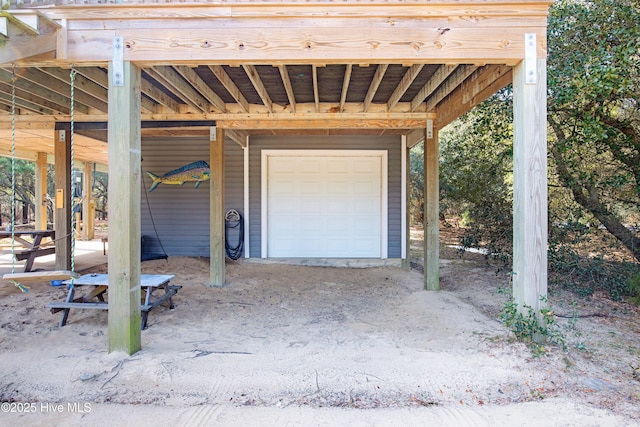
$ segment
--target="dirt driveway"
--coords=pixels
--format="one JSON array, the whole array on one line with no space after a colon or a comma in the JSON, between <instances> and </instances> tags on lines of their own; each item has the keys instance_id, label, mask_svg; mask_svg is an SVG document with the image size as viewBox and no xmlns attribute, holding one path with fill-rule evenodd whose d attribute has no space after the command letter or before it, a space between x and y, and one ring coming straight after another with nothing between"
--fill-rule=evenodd
<instances>
[{"instance_id":1,"label":"dirt driveway","mask_svg":"<svg viewBox=\"0 0 640 427\"><path fill-rule=\"evenodd\" d=\"M568 426L639 425L640 382L623 363L638 357L638 315L631 312L611 318L585 318L583 328L602 329L603 337L628 333L627 348L609 349L618 361L607 360L595 346L590 354L552 349L547 356L535 358L524 344L514 343L510 332L496 319L502 297L495 291L505 280L470 259L442 260L443 292L425 292L421 272L390 268L355 269L233 262L227 265L227 287L220 289L206 288L208 260L177 257L143 264L143 272L177 274L173 283L183 285L175 299L176 310L160 307L149 315L149 328L142 333L143 350L133 355L107 352L107 314L90 310L72 312L66 327L57 328L58 318L43 307L48 302L62 299L64 291L43 283L25 295L5 284L0 290L0 399L11 412L0 413L3 425L142 425L165 426L188 425L335 425Z\"/></svg>"}]
</instances>

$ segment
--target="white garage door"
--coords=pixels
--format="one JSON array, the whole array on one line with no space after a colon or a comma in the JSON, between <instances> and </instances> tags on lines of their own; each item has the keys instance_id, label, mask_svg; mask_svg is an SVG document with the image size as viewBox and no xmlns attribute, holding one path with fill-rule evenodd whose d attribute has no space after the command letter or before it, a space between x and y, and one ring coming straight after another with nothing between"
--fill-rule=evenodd
<instances>
[{"instance_id":1,"label":"white garage door","mask_svg":"<svg viewBox=\"0 0 640 427\"><path fill-rule=\"evenodd\" d=\"M262 165L266 167L267 257L345 258L379 258L387 255L382 246L386 243L386 173L386 151L289 151L285 153L272 150Z\"/></svg>"}]
</instances>

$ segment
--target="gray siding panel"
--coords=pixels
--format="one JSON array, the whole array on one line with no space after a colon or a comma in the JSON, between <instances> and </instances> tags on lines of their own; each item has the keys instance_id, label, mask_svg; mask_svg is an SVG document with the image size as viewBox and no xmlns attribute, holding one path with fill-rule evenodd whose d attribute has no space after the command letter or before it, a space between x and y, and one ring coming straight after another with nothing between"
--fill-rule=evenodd
<instances>
[{"instance_id":1,"label":"gray siding panel","mask_svg":"<svg viewBox=\"0 0 640 427\"><path fill-rule=\"evenodd\" d=\"M196 189L194 183L186 183L182 186L160 184L152 193L147 192L153 182L147 174L147 170L160 175L200 159L210 162L209 138L198 138L142 138L142 159L143 183L141 201L141 233L151 239L153 252L163 252L158 240L158 236L168 256L210 256L209 241L209 189L210 181L205 181ZM225 211L234 208L242 214L243 186L243 158L242 149L234 143L227 141L225 145Z\"/></svg>"},{"instance_id":2,"label":"gray siding panel","mask_svg":"<svg viewBox=\"0 0 640 427\"><path fill-rule=\"evenodd\" d=\"M401 257L401 154L401 136L383 136L379 137L365 136L328 136L276 137L265 136L251 138L250 143L249 174L250 190L249 194L250 212L249 236L250 240L250 257L261 257L261 149L312 149L377 150L387 150L388 154L388 258L397 258Z\"/></svg>"}]
</instances>

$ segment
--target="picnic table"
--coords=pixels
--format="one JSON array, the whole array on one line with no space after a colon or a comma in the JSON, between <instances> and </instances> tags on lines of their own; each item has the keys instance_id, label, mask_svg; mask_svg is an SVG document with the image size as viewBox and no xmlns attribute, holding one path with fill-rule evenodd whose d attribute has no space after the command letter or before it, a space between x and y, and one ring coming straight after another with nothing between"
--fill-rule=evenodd
<instances>
[{"instance_id":1,"label":"picnic table","mask_svg":"<svg viewBox=\"0 0 640 427\"><path fill-rule=\"evenodd\" d=\"M15 246L16 246L14 253L16 260L20 261L27 260L23 272L30 272L36 257L48 255L55 253L55 246L49 246L51 242L42 243L44 238L50 238L53 242L55 239L55 230L22 230L13 232L4 230L0 232L0 239L10 238L14 237Z\"/></svg>"},{"instance_id":2,"label":"picnic table","mask_svg":"<svg viewBox=\"0 0 640 427\"><path fill-rule=\"evenodd\" d=\"M64 302L54 302L47 304L52 313L63 311L59 326L64 326L68 318L70 309L74 308L87 309L99 309L108 310L108 302L104 298L108 290L108 274L86 274L73 281L67 280L63 282L67 287L67 296ZM140 283L143 299L141 303L141 329L146 329L148 314L155 307L168 300L170 308L174 308L172 298L182 286L168 284L175 276L169 275L141 274ZM76 288L90 286L90 291L80 297L75 297Z\"/></svg>"}]
</instances>

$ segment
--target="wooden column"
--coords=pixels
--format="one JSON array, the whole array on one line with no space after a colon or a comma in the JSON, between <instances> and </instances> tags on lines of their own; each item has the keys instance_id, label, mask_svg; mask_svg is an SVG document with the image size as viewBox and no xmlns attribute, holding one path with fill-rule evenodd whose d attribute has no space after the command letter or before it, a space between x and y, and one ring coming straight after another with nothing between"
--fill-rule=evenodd
<instances>
[{"instance_id":1,"label":"wooden column","mask_svg":"<svg viewBox=\"0 0 640 427\"><path fill-rule=\"evenodd\" d=\"M223 129L216 127L214 132L212 128L210 140L210 282L212 287L222 287L225 283L225 240L224 207L224 143L225 133Z\"/></svg>"},{"instance_id":2,"label":"wooden column","mask_svg":"<svg viewBox=\"0 0 640 427\"><path fill-rule=\"evenodd\" d=\"M546 106L546 59L537 59L535 83L527 82L525 61L515 66L513 75L514 101L514 171L513 238L514 244L513 253L513 299L522 310L525 305L532 308L537 314L544 305L540 298L547 296L547 159Z\"/></svg>"},{"instance_id":3,"label":"wooden column","mask_svg":"<svg viewBox=\"0 0 640 427\"><path fill-rule=\"evenodd\" d=\"M433 129L431 136L426 131L424 146L424 195L425 199L424 208L424 271L425 289L435 291L440 290L439 277L439 156L438 137L437 130Z\"/></svg>"},{"instance_id":4,"label":"wooden column","mask_svg":"<svg viewBox=\"0 0 640 427\"><path fill-rule=\"evenodd\" d=\"M83 177L83 189L82 220L83 227L82 228L82 238L85 240L92 240L94 237L94 209L92 208L95 202L92 197L92 162L85 162Z\"/></svg>"},{"instance_id":5,"label":"wooden column","mask_svg":"<svg viewBox=\"0 0 640 427\"><path fill-rule=\"evenodd\" d=\"M71 198L71 173L70 126L67 130L55 130L54 155L55 207L54 212L55 232L56 241L55 243L56 253L55 270L71 270L71 217L72 213Z\"/></svg>"},{"instance_id":6,"label":"wooden column","mask_svg":"<svg viewBox=\"0 0 640 427\"><path fill-rule=\"evenodd\" d=\"M404 227L405 237L404 241L405 251L402 261L402 268L406 270L410 270L411 251L410 242L410 198L411 190L410 167L410 150L407 146L407 141L406 136L403 136L401 141L402 147L403 164L404 166L403 170L404 174L402 178L404 182L403 207L404 205Z\"/></svg>"},{"instance_id":7,"label":"wooden column","mask_svg":"<svg viewBox=\"0 0 640 427\"><path fill-rule=\"evenodd\" d=\"M43 152L38 152L37 155L35 173L35 192L34 196L35 214L35 230L47 230L47 158L47 154Z\"/></svg>"},{"instance_id":8,"label":"wooden column","mask_svg":"<svg viewBox=\"0 0 640 427\"><path fill-rule=\"evenodd\" d=\"M141 349L140 277L141 235L140 209L141 147L140 96L141 70L129 62L124 61L123 86L115 86L113 82L113 62L109 67L108 115L109 187L108 217L109 241L108 262L109 272L109 294L108 331L109 351L124 351L131 355Z\"/></svg>"}]
</instances>

